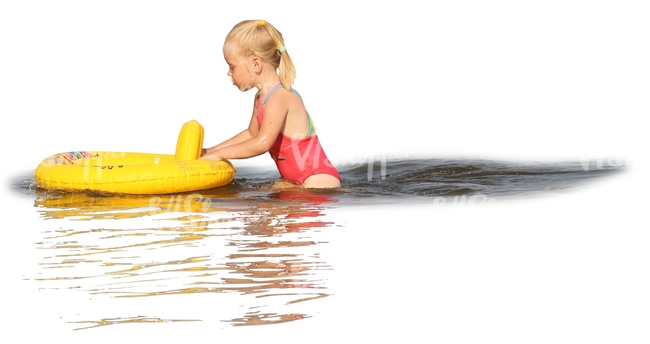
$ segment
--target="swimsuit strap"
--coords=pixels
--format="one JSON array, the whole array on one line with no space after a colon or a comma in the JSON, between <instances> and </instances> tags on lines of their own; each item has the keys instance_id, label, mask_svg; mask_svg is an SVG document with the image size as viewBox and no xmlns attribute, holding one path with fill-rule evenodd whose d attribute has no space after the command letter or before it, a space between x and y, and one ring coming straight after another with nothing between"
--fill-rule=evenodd
<instances>
[{"instance_id":1,"label":"swimsuit strap","mask_svg":"<svg viewBox=\"0 0 650 344\"><path fill-rule=\"evenodd\" d=\"M267 100L273 92L280 88L284 88L283 87L281 83L277 83L269 92L263 101L264 105L265 104ZM315 128L315 126L311 117L307 111L307 115L309 120L309 131L307 135L307 136L311 136L312 133ZM301 95L294 89L291 90L295 93L302 99Z\"/></svg>"},{"instance_id":2,"label":"swimsuit strap","mask_svg":"<svg viewBox=\"0 0 650 344\"><path fill-rule=\"evenodd\" d=\"M267 100L274 91L278 89L283 87L281 83L277 83L269 92L263 101L264 105L265 104Z\"/></svg>"}]
</instances>

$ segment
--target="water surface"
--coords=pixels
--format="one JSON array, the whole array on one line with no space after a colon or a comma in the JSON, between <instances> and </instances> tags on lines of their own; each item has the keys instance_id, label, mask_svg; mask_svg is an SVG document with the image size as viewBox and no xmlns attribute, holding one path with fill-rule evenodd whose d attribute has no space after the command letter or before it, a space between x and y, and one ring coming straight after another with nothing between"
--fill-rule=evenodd
<instances>
[{"instance_id":1,"label":"water surface","mask_svg":"<svg viewBox=\"0 0 650 344\"><path fill-rule=\"evenodd\" d=\"M392 206L409 204L432 207L439 204L464 205L489 205L506 199L526 203L531 196L561 197L567 192L587 188L605 178L620 178L627 168L615 160L583 162L515 162L478 159L406 159L362 164L340 168L344 186L339 190L278 189L273 187L278 173L257 168L239 168L234 182L221 188L173 195L109 195L90 192L68 193L43 190L35 186L31 174L16 176L11 183L12 192L31 201L38 217L37 225L27 228L36 239L33 243L34 265L22 275L31 287L54 298L83 300L63 308L50 307L50 311L60 316L54 321L71 331L130 324L170 324L205 327L275 325L318 317L320 312L336 294L333 284L338 246L331 241L356 232L335 211L371 205L376 212L387 212ZM394 247L385 247L386 253L398 247ZM405 218L404 225L411 225Z\"/></svg>"}]
</instances>

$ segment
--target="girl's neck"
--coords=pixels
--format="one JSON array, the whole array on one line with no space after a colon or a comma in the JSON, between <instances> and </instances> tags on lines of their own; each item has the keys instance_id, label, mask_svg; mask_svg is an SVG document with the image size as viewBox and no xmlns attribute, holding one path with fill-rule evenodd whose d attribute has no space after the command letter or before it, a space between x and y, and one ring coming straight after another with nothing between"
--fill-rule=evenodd
<instances>
[{"instance_id":1,"label":"girl's neck","mask_svg":"<svg viewBox=\"0 0 650 344\"><path fill-rule=\"evenodd\" d=\"M259 95L264 95L268 93L269 92L280 83L279 78L275 77L277 78L271 79L267 79L266 82L257 85L258 92L256 93Z\"/></svg>"}]
</instances>

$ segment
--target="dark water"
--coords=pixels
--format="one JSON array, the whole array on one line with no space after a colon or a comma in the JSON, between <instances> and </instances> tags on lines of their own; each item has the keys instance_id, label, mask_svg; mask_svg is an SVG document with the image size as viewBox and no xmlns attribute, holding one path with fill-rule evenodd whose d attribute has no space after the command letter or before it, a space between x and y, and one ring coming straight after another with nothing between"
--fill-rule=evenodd
<instances>
[{"instance_id":1,"label":"dark water","mask_svg":"<svg viewBox=\"0 0 650 344\"><path fill-rule=\"evenodd\" d=\"M279 177L276 171L257 168L239 168L234 181L229 185L216 189L201 191L203 195L230 201L234 204L242 205L249 201L258 201L290 200L294 202L317 202L334 198L339 205L371 202L422 201L434 199L446 199L462 196L482 195L490 198L524 195L530 193L549 192L580 188L604 178L610 178L621 175L627 168L622 160L606 159L583 161L541 162L505 161L477 159L410 159L408 160L380 161L370 164L361 164L354 166L346 166L339 168L343 181L341 190L317 190L306 192L300 189L287 190L274 188L273 183ZM21 194L37 194L47 196L49 192L36 188L31 175L22 175L15 178L12 184L14 191ZM106 197L108 196L88 193L89 197ZM55 193L51 197L61 196Z\"/></svg>"}]
</instances>

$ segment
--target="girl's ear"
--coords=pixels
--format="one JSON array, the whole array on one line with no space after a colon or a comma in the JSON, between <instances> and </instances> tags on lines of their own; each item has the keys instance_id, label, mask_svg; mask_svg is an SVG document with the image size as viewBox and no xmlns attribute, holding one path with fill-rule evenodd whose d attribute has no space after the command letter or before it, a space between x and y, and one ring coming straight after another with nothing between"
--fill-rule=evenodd
<instances>
[{"instance_id":1,"label":"girl's ear","mask_svg":"<svg viewBox=\"0 0 650 344\"><path fill-rule=\"evenodd\" d=\"M253 71L256 73L260 73L262 69L262 61L260 57L254 56L252 59L252 63Z\"/></svg>"}]
</instances>

